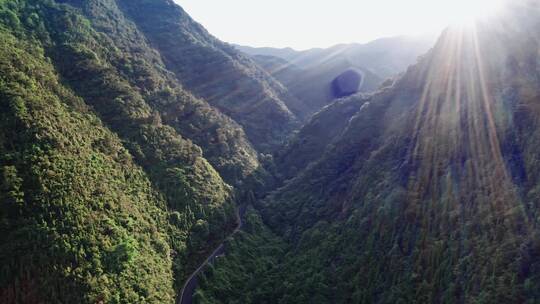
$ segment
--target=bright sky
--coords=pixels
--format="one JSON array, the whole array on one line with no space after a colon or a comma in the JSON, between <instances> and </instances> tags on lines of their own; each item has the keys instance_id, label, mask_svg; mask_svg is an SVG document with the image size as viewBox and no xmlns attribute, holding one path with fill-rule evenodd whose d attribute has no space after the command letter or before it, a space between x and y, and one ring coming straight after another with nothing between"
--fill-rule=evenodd
<instances>
[{"instance_id":1,"label":"bright sky","mask_svg":"<svg viewBox=\"0 0 540 304\"><path fill-rule=\"evenodd\" d=\"M316 47L328 47L339 43L366 42L383 37L402 35L417 35L438 33L448 25L468 21L473 17L492 12L499 6L501 0L174 0L179 4L197 21L207 28L213 35L227 42L253 46L290 47L301 49Z\"/></svg>"}]
</instances>

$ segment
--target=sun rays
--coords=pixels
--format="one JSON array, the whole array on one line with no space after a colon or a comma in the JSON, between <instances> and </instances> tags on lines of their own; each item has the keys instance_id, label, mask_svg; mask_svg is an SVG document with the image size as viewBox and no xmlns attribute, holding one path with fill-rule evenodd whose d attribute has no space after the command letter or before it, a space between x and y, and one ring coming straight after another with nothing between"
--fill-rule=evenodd
<instances>
[{"instance_id":1,"label":"sun rays","mask_svg":"<svg viewBox=\"0 0 540 304\"><path fill-rule=\"evenodd\" d=\"M467 218L480 217L485 226L483 229L496 229L496 225L506 225L509 231L525 218L519 206L520 199L517 195L501 149L501 137L505 136L507 118L496 116L497 107L502 107L500 98L497 98L497 79L492 76L497 74L487 57L493 57L493 50L486 50L480 40L478 26L452 28L446 31L429 61L429 67L423 74L425 84L416 111L414 123L415 140L411 151L411 160L416 163L417 173L409 186L412 193L428 201L410 205L420 213L425 213L432 209L445 208L455 209L451 213L457 217L446 219L448 223L456 228L457 222ZM517 217L510 220L503 216L515 211L517 201L519 211ZM445 201L447 206L439 206ZM502 115L512 115L507 112ZM432 221L440 223L446 221Z\"/></svg>"}]
</instances>

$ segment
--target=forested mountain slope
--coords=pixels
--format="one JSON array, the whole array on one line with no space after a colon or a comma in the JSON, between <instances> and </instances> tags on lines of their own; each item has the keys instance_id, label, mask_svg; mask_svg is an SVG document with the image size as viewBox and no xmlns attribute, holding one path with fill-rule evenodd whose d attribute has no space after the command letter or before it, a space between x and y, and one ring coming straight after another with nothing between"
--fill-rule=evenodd
<instances>
[{"instance_id":1,"label":"forested mountain slope","mask_svg":"<svg viewBox=\"0 0 540 304\"><path fill-rule=\"evenodd\" d=\"M193 93L203 98L242 125L252 143L261 151L274 151L290 133L294 129L299 126L299 117L303 117L305 111L302 103L287 92L285 88L240 52L210 35L201 25L197 23L180 7L172 1L118 0L120 7L126 14L145 35L149 42L160 54L167 68L174 73L182 84ZM157 18L148 18L149 14Z\"/></svg>"},{"instance_id":2,"label":"forested mountain slope","mask_svg":"<svg viewBox=\"0 0 540 304\"><path fill-rule=\"evenodd\" d=\"M172 303L183 280L235 226L235 191L223 181L222 176L231 184L252 180L260 169L257 154L245 136L241 126L203 101L195 98L179 84L175 75L167 70L159 53L148 44L146 38L112 0L70 1L0 1L0 124L0 199L0 266L0 299L5 303Z\"/></svg>"},{"instance_id":3,"label":"forested mountain slope","mask_svg":"<svg viewBox=\"0 0 540 304\"><path fill-rule=\"evenodd\" d=\"M0 48L1 152L1 242L0 257L2 268L0 283L0 297L3 303L81 302L113 301L122 298L131 301L146 300L153 303L170 302L174 298L168 229L168 216L164 198L154 190L146 173L134 161L117 136L105 128L96 116L89 111L82 101L61 85L42 49L34 43L21 42L2 27Z\"/></svg>"},{"instance_id":4,"label":"forested mountain slope","mask_svg":"<svg viewBox=\"0 0 540 304\"><path fill-rule=\"evenodd\" d=\"M370 95L357 95L351 97L338 100L327 106L313 116L287 143L275 156L275 162L280 175L280 179L285 180L293 177L305 169L310 164L320 159L333 142L339 140L341 136L348 126L351 120L359 111L366 101L370 99Z\"/></svg>"},{"instance_id":5,"label":"forested mountain slope","mask_svg":"<svg viewBox=\"0 0 540 304\"><path fill-rule=\"evenodd\" d=\"M342 117L348 125L337 124L336 137L328 143L320 143L316 148L326 150L307 157L305 169L259 204L265 221L292 247L283 254L271 252L254 256L234 248L234 256L243 256L249 266L265 260L274 261L256 285L270 287L252 290L237 282L235 288L245 290L244 298L249 300L262 293L268 303L534 303L539 300L540 234L538 227L540 203L538 165L540 81L540 8L537 1L512 2L501 16L469 28L453 28L446 31L439 40L436 47L391 86L370 96L350 97L359 108L353 116L346 110ZM316 123L334 121L343 107L337 105L324 110L306 126L292 144L312 141L321 132ZM213 299L216 293L224 303L229 300L215 286L220 283L214 276L235 268L233 262L222 261L205 278L205 284L199 292L199 299ZM323 129L323 138L331 132Z\"/></svg>"},{"instance_id":6,"label":"forested mountain slope","mask_svg":"<svg viewBox=\"0 0 540 304\"><path fill-rule=\"evenodd\" d=\"M257 154L247 139L241 127L231 119L210 106L204 101L195 98L180 85L173 73L167 71L160 54L147 43L148 39L138 30L137 25L128 20L113 0L96 0L88 1L62 0L77 8L91 23L94 35L80 35L77 28L68 24L56 23L50 24L51 30L59 33L53 42L58 47L51 51L56 57L56 65L64 73L63 77L83 94L88 94L92 103L103 101L108 103L96 105L97 111L110 111L115 101L121 103L125 99L135 99L134 103L145 103L154 116L203 148L204 154L230 183L240 180L251 174L258 166ZM129 97L112 98L113 102L109 101L111 90L121 92ZM116 113L103 113L112 119L116 119ZM103 82L104 77L113 81ZM74 66L72 62L82 62ZM54 19L46 21L53 23Z\"/></svg>"}]
</instances>

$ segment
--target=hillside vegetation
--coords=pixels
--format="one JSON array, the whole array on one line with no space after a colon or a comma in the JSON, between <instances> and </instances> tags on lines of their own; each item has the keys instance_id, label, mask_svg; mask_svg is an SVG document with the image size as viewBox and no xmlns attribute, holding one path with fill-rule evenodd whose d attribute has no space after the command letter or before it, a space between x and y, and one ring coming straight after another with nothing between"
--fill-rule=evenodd
<instances>
[{"instance_id":1,"label":"hillside vegetation","mask_svg":"<svg viewBox=\"0 0 540 304\"><path fill-rule=\"evenodd\" d=\"M175 297L175 290L213 247L235 227L235 191L223 181L258 186L261 169L257 154L245 136L242 127L216 109L184 90L173 73L167 70L158 52L150 46L147 39L112 0L73 1L22 1L0 1L1 72L0 77L1 115L0 158L2 197L0 218L2 237L0 256L2 268L0 279L0 297L7 303L65 302L70 303L171 303Z\"/></svg>"}]
</instances>

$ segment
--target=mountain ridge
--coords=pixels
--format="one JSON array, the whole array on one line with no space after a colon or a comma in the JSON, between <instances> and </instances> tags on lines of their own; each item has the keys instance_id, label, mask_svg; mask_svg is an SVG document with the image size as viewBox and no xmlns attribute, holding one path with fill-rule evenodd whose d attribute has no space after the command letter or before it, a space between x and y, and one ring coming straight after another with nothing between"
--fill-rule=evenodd
<instances>
[{"instance_id":1,"label":"mountain ridge","mask_svg":"<svg viewBox=\"0 0 540 304\"><path fill-rule=\"evenodd\" d=\"M299 51L290 48L252 47L240 45L234 45L239 50L251 56L259 55L263 55L281 58L286 60L292 64L305 68L309 68L316 64L324 63L324 61L331 60L333 56L342 56L354 58L360 55L366 56L356 64L364 68L367 68L382 78L387 78L401 72L409 65L413 63L419 55L421 55L431 48L436 40L436 35L427 35L423 36L400 36L381 38L365 43L347 43L339 44L326 48L316 48ZM405 62L392 67L380 68L385 65L378 63L374 64L370 61L376 53L382 54L388 53L387 57L381 57L376 60L393 62L397 60L394 56L398 56L409 57ZM408 49L406 55L402 55L392 54L393 50Z\"/></svg>"}]
</instances>

